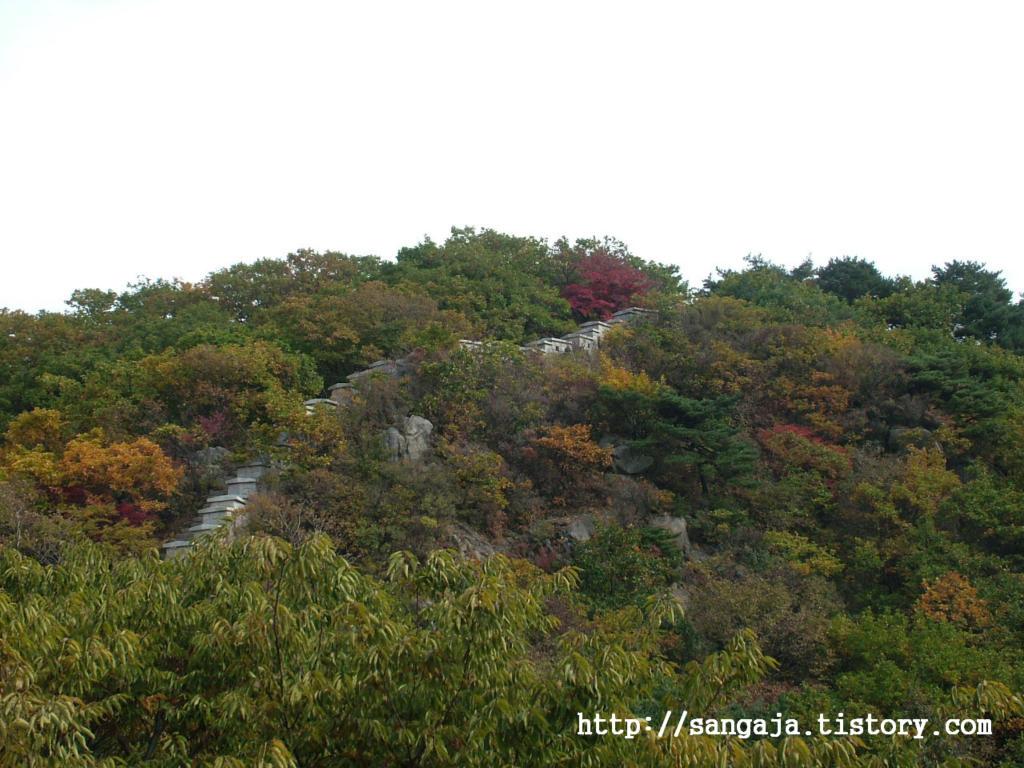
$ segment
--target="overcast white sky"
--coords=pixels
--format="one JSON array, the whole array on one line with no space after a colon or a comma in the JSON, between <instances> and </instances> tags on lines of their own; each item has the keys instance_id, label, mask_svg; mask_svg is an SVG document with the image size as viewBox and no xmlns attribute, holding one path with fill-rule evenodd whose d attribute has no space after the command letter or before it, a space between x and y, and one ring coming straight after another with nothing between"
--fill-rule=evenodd
<instances>
[{"instance_id":1,"label":"overcast white sky","mask_svg":"<svg viewBox=\"0 0 1024 768\"><path fill-rule=\"evenodd\" d=\"M676 263L695 285L716 266L737 266L750 251L788 265L850 254L873 260L885 272L926 276L932 263L971 258L1003 270L1012 289L1024 292L1024 4L916 2L481 2L260 2L222 0L0 0L0 307L60 310L75 287L123 288L140 275L196 280L231 263L284 255L302 246L392 258L399 248L465 225L552 238L613 234L644 258Z\"/></svg>"}]
</instances>

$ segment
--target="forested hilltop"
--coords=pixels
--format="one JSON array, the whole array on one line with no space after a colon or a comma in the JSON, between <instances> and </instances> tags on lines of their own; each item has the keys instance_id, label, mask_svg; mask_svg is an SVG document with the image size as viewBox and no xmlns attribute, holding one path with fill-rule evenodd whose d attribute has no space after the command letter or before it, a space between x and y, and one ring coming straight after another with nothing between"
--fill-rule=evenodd
<instances>
[{"instance_id":1,"label":"forested hilltop","mask_svg":"<svg viewBox=\"0 0 1024 768\"><path fill-rule=\"evenodd\" d=\"M1024 766L1024 390L1024 311L997 272L971 260L936 266L927 281L881 274L871 262L849 257L787 269L753 256L742 271L719 271L697 289L682 282L676 268L638 258L617 240L548 241L468 229L401 250L396 261L308 251L215 272L198 284L149 280L122 292L76 290L65 313L0 313L0 765L411 766ZM992 736L845 737L577 736L578 712L648 717L656 727L667 709L703 717L756 718L880 717L993 719ZM158 547L177 538L237 469L258 459L269 468L238 526L195 539L192 552L166 559ZM595 352L577 346L542 355L529 342L567 334L630 306L649 310L605 329ZM430 425L417 452L394 447L410 416ZM332 386L367 368L339 398ZM401 374L371 364L401 359Z\"/></svg>"}]
</instances>

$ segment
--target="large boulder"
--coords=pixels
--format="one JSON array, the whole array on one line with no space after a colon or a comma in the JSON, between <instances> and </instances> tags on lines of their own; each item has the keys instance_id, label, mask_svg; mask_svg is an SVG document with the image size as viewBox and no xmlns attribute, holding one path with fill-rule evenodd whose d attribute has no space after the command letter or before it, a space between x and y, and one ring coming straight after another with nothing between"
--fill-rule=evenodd
<instances>
[{"instance_id":1,"label":"large boulder","mask_svg":"<svg viewBox=\"0 0 1024 768\"><path fill-rule=\"evenodd\" d=\"M595 535L596 529L593 520L587 516L570 522L563 530L563 534L569 539L576 542L584 542L589 540Z\"/></svg>"},{"instance_id":2,"label":"large boulder","mask_svg":"<svg viewBox=\"0 0 1024 768\"><path fill-rule=\"evenodd\" d=\"M434 427L430 421L422 417L416 416L409 416L404 418L399 427L391 427L386 430L384 436L385 444L390 455L396 459L414 462L419 462L425 459L430 451L430 436Z\"/></svg>"},{"instance_id":3,"label":"large boulder","mask_svg":"<svg viewBox=\"0 0 1024 768\"><path fill-rule=\"evenodd\" d=\"M495 554L497 550L488 540L478 533L463 526L457 526L450 534L451 540L457 550L464 558L474 560L483 560Z\"/></svg>"},{"instance_id":4,"label":"large boulder","mask_svg":"<svg viewBox=\"0 0 1024 768\"><path fill-rule=\"evenodd\" d=\"M681 583L673 583L670 587L673 597L679 600L684 611L689 609L692 602L690 591Z\"/></svg>"},{"instance_id":5,"label":"large boulder","mask_svg":"<svg viewBox=\"0 0 1024 768\"><path fill-rule=\"evenodd\" d=\"M215 485L222 484L230 477L227 459L229 452L226 448L219 446L214 446L202 449L189 455L187 468L197 478Z\"/></svg>"},{"instance_id":6,"label":"large boulder","mask_svg":"<svg viewBox=\"0 0 1024 768\"><path fill-rule=\"evenodd\" d=\"M614 447L612 452L613 460L613 466L618 470L626 474L639 474L653 465L654 461L653 457L636 452L627 444L623 444Z\"/></svg>"},{"instance_id":7,"label":"large boulder","mask_svg":"<svg viewBox=\"0 0 1024 768\"><path fill-rule=\"evenodd\" d=\"M627 440L611 436L602 439L599 444L602 448L612 447L612 465L616 471L626 474L639 474L653 465L654 461L653 457L638 452L631 448Z\"/></svg>"},{"instance_id":8,"label":"large boulder","mask_svg":"<svg viewBox=\"0 0 1024 768\"><path fill-rule=\"evenodd\" d=\"M651 526L676 534L674 542L687 559L691 559L693 555L693 549L690 541L688 537L686 518L665 515L651 519Z\"/></svg>"},{"instance_id":9,"label":"large boulder","mask_svg":"<svg viewBox=\"0 0 1024 768\"><path fill-rule=\"evenodd\" d=\"M229 452L226 448L219 446L212 446L200 450L194 453L190 458L194 465L200 467L206 467L219 466L222 462Z\"/></svg>"}]
</instances>

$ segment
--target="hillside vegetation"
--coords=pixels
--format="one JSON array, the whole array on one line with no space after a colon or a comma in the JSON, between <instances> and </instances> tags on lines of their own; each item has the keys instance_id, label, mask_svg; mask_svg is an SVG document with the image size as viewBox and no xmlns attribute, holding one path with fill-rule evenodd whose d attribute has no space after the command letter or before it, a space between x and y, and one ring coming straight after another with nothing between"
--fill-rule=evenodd
<instances>
[{"instance_id":1,"label":"hillside vegetation","mask_svg":"<svg viewBox=\"0 0 1024 768\"><path fill-rule=\"evenodd\" d=\"M640 259L615 239L555 242L467 229L402 250L395 261L310 250L215 272L198 284L147 280L124 291L76 290L67 313L0 313L0 766L286 766L1024 766L1024 406L1024 314L998 273L970 260L935 267L926 281L883 275L869 262L850 257L789 270L752 256L743 271L717 272L698 289L681 282L676 268ZM661 718L666 709L706 717L862 717L992 717L992 737L721 737L577 737L578 712ZM203 538L184 556L164 560L158 546L175 538L229 471L256 456L278 468L247 504L244 524ZM613 325L595 353L538 354L521 346L635 305L647 309L642 321ZM382 436L412 414L433 424L427 456L398 461ZM338 408L306 408L349 374L400 357L409 376L366 375Z\"/></svg>"}]
</instances>

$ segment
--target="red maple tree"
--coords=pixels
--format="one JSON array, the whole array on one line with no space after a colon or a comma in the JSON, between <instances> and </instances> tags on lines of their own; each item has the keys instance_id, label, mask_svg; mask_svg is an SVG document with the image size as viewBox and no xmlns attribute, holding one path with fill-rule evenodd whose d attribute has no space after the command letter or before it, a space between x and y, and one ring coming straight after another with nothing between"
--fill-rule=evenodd
<instances>
[{"instance_id":1,"label":"red maple tree","mask_svg":"<svg viewBox=\"0 0 1024 768\"><path fill-rule=\"evenodd\" d=\"M583 257L577 266L579 280L565 288L560 295L571 303L573 311L585 318L607 319L614 312L632 305L635 298L646 293L653 284L645 273L629 264L623 259L604 251L598 251Z\"/></svg>"}]
</instances>

